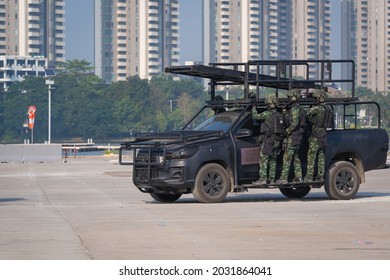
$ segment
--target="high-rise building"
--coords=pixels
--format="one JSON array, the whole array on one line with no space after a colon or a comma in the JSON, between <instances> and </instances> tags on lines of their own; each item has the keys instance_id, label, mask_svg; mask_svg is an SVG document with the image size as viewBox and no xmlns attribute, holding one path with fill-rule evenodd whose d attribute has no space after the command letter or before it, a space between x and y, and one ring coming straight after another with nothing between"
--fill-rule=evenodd
<instances>
[{"instance_id":1,"label":"high-rise building","mask_svg":"<svg viewBox=\"0 0 390 280\"><path fill-rule=\"evenodd\" d=\"M42 56L47 58L49 67L55 67L56 62L65 62L65 0L25 0L21 1L13 0L0 0L0 55L4 56L8 55L15 56Z\"/></svg>"},{"instance_id":2,"label":"high-rise building","mask_svg":"<svg viewBox=\"0 0 390 280\"><path fill-rule=\"evenodd\" d=\"M253 0L203 0L202 4L203 26L203 59L205 64L212 62L237 62L260 59L289 59L291 56L291 45L288 40L291 36L291 14L288 12L290 0L267 0L263 1Z\"/></svg>"},{"instance_id":3,"label":"high-rise building","mask_svg":"<svg viewBox=\"0 0 390 280\"><path fill-rule=\"evenodd\" d=\"M355 61L356 65L356 82L357 86L362 86L375 91L390 91L390 0L342 0L342 16L341 37L342 47L341 54L343 59L351 59ZM350 73L350 69L342 69L342 74Z\"/></svg>"},{"instance_id":4,"label":"high-rise building","mask_svg":"<svg viewBox=\"0 0 390 280\"><path fill-rule=\"evenodd\" d=\"M261 52L261 58L266 60L279 59L290 59L291 57L292 46L291 42L292 26L291 0L269 0L267 1L261 1L262 9L260 10L259 19L261 23L260 29L263 30L263 34L261 42L262 51Z\"/></svg>"},{"instance_id":5,"label":"high-rise building","mask_svg":"<svg viewBox=\"0 0 390 280\"><path fill-rule=\"evenodd\" d=\"M293 17L291 39L292 47L292 59L330 59L331 41L331 0L292 0L292 19ZM319 69L320 65L312 64L311 69L309 69L309 76L312 78L319 78L317 74L321 72ZM295 75L301 76L305 76L305 73L301 67L300 70Z\"/></svg>"},{"instance_id":6,"label":"high-rise building","mask_svg":"<svg viewBox=\"0 0 390 280\"><path fill-rule=\"evenodd\" d=\"M255 0L203 0L203 57L204 63L215 62L244 62L251 59L267 60L284 59L325 59L330 57L331 15L331 0L265 0L261 1ZM318 68L310 69L310 74L315 76L318 72Z\"/></svg>"},{"instance_id":7,"label":"high-rise building","mask_svg":"<svg viewBox=\"0 0 390 280\"><path fill-rule=\"evenodd\" d=\"M164 68L168 66L174 66L179 64L179 0L95 0L95 68L96 74L108 82L115 81L126 80L126 77L137 75L143 78L150 78L164 71Z\"/></svg>"}]
</instances>

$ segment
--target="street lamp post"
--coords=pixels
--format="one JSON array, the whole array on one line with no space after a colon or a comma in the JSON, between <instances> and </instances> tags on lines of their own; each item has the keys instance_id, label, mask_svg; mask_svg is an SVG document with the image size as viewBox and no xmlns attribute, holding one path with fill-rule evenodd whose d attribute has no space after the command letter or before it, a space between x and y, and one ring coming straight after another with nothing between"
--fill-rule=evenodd
<instances>
[{"instance_id":1,"label":"street lamp post","mask_svg":"<svg viewBox=\"0 0 390 280\"><path fill-rule=\"evenodd\" d=\"M225 89L226 89L225 98L225 100L229 100L229 85L227 85Z\"/></svg>"},{"instance_id":2,"label":"street lamp post","mask_svg":"<svg viewBox=\"0 0 390 280\"><path fill-rule=\"evenodd\" d=\"M52 143L51 142L51 95L52 85L54 85L54 81L49 79L50 80L46 80L46 85L48 85L48 144Z\"/></svg>"}]
</instances>

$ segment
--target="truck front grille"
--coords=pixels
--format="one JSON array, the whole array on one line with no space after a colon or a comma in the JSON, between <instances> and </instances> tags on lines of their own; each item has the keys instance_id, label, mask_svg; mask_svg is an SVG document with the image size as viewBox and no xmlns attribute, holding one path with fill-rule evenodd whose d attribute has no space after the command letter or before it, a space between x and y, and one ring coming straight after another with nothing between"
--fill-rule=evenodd
<instances>
[{"instance_id":1,"label":"truck front grille","mask_svg":"<svg viewBox=\"0 0 390 280\"><path fill-rule=\"evenodd\" d=\"M149 163L149 154L147 153L138 153L136 159L136 163ZM150 163L157 163L157 154L153 153L151 153L150 156Z\"/></svg>"},{"instance_id":2,"label":"truck front grille","mask_svg":"<svg viewBox=\"0 0 390 280\"><path fill-rule=\"evenodd\" d=\"M151 179L159 177L159 170L157 166L161 163L159 161L163 155L163 152L159 151L154 151L144 150L142 151L138 151L136 155L135 162L135 180L140 183L148 183Z\"/></svg>"},{"instance_id":3,"label":"truck front grille","mask_svg":"<svg viewBox=\"0 0 390 280\"><path fill-rule=\"evenodd\" d=\"M159 170L156 168L151 168L150 171L150 177L149 179L148 172L148 167L136 167L135 170L135 180L140 183L148 183L150 179L159 177Z\"/></svg>"}]
</instances>

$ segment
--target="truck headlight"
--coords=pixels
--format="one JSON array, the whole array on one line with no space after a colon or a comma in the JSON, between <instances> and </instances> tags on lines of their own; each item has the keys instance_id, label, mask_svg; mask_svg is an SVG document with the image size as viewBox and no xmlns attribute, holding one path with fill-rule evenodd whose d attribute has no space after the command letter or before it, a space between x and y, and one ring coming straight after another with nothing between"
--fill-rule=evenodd
<instances>
[{"instance_id":1,"label":"truck headlight","mask_svg":"<svg viewBox=\"0 0 390 280\"><path fill-rule=\"evenodd\" d=\"M156 158L156 162L160 164L164 162L165 159L163 155L158 155Z\"/></svg>"},{"instance_id":2,"label":"truck headlight","mask_svg":"<svg viewBox=\"0 0 390 280\"><path fill-rule=\"evenodd\" d=\"M167 159L183 159L192 157L195 153L196 154L199 148L197 147L187 147L189 148L185 148L174 151L168 151L166 157L167 155Z\"/></svg>"}]
</instances>

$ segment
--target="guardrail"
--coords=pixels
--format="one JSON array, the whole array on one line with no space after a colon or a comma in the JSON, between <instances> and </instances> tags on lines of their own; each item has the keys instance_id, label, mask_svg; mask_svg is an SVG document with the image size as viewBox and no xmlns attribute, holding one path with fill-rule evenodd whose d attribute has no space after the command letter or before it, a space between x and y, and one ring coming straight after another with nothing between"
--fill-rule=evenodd
<instances>
[{"instance_id":1,"label":"guardrail","mask_svg":"<svg viewBox=\"0 0 390 280\"><path fill-rule=\"evenodd\" d=\"M61 148L63 147L59 144L0 144L0 162L2 163L17 162L21 163L36 162L61 162L62 158L62 153Z\"/></svg>"}]
</instances>

